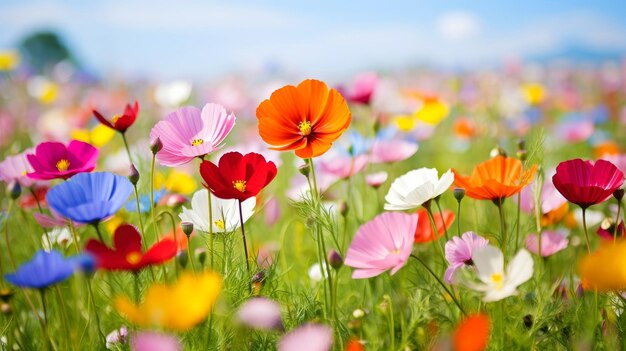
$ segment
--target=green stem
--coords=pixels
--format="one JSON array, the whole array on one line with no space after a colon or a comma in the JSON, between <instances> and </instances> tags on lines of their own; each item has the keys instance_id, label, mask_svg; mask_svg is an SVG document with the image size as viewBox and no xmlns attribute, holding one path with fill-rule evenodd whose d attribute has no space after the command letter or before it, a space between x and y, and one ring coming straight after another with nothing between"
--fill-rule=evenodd
<instances>
[{"instance_id":1,"label":"green stem","mask_svg":"<svg viewBox=\"0 0 626 351\"><path fill-rule=\"evenodd\" d=\"M161 218L161 216L166 216L170 219L172 230L172 234L174 238L174 242L178 245L176 222L175 218L174 218L173 214L168 211L161 211L157 216L157 218ZM178 275L178 267L176 263L174 263L176 271L176 275ZM164 271L164 275L166 273L165 271L165 267L163 266ZM188 244L191 242L188 239ZM192 268L193 266L193 260L192 262ZM194 270L195 273L195 267L193 270ZM189 245L188 245L188 249L189 249Z\"/></svg>"},{"instance_id":2,"label":"green stem","mask_svg":"<svg viewBox=\"0 0 626 351\"><path fill-rule=\"evenodd\" d=\"M417 256L413 254L411 254L411 258L412 257L418 261L436 280L439 284L446 292L464 315L468 315L467 314L464 310L461 305L456 298L452 293L436 274L432 271L424 261Z\"/></svg>"},{"instance_id":3,"label":"green stem","mask_svg":"<svg viewBox=\"0 0 626 351\"><path fill-rule=\"evenodd\" d=\"M66 305L61 291L58 285L55 285L55 291L60 303L60 309L63 328L66 333L67 338L66 342L72 343L72 336L70 330L68 326L66 310Z\"/></svg>"},{"instance_id":4,"label":"green stem","mask_svg":"<svg viewBox=\"0 0 626 351\"><path fill-rule=\"evenodd\" d=\"M155 187L154 182L155 164L156 154L153 154L151 162L150 185L150 191L149 189L150 197L150 202L151 214L154 230L155 235L158 241L160 241L160 237L158 225L155 215L154 192Z\"/></svg>"},{"instance_id":5,"label":"green stem","mask_svg":"<svg viewBox=\"0 0 626 351\"><path fill-rule=\"evenodd\" d=\"M72 220L70 219L68 219L68 226L72 235L73 240L77 255L80 252L80 248L78 242L78 238L75 227Z\"/></svg>"},{"instance_id":6,"label":"green stem","mask_svg":"<svg viewBox=\"0 0 626 351\"><path fill-rule=\"evenodd\" d=\"M100 338L100 342L104 343L106 339L106 338L101 330L101 326L99 314L97 310L97 306L96 305L91 282L91 278L87 278L87 285L90 299L94 310L94 314L96 321L96 327Z\"/></svg>"},{"instance_id":7,"label":"green stem","mask_svg":"<svg viewBox=\"0 0 626 351\"><path fill-rule=\"evenodd\" d=\"M461 201L457 201L458 205L457 206L457 236L461 237L461 230L460 226L461 218Z\"/></svg>"},{"instance_id":8,"label":"green stem","mask_svg":"<svg viewBox=\"0 0 626 351\"><path fill-rule=\"evenodd\" d=\"M92 225L94 228L100 241L103 243L105 243L103 237L99 228L99 222L96 222L92 223Z\"/></svg>"},{"instance_id":9,"label":"green stem","mask_svg":"<svg viewBox=\"0 0 626 351\"><path fill-rule=\"evenodd\" d=\"M617 200L618 207L617 210L617 214L615 222L614 233L613 232L614 243L615 243L617 236L617 232L620 222L621 200Z\"/></svg>"},{"instance_id":10,"label":"green stem","mask_svg":"<svg viewBox=\"0 0 626 351\"><path fill-rule=\"evenodd\" d=\"M249 275L250 271L248 256L247 244L246 240L244 224L242 210L241 200L238 200L238 204L240 221L242 237L244 250L245 260L247 271ZM250 288L250 284L248 284L249 290Z\"/></svg>"},{"instance_id":11,"label":"green stem","mask_svg":"<svg viewBox=\"0 0 626 351\"><path fill-rule=\"evenodd\" d=\"M142 246L144 250L144 252L147 248L145 233L145 230L142 217L140 205L139 195L138 190L136 184L133 184L136 203L136 207L140 226L142 241Z\"/></svg>"},{"instance_id":12,"label":"green stem","mask_svg":"<svg viewBox=\"0 0 626 351\"><path fill-rule=\"evenodd\" d=\"M212 199L211 193L209 189L207 189L208 197L208 211L209 221L208 225L209 233L209 249L210 267L212 271L214 268L214 243L213 222ZM241 203L240 205L240 212L241 210ZM242 231L243 229L243 222L242 224ZM247 264L247 258L246 261Z\"/></svg>"},{"instance_id":13,"label":"green stem","mask_svg":"<svg viewBox=\"0 0 626 351\"><path fill-rule=\"evenodd\" d=\"M5 240L7 247L7 253L12 266L14 270L17 268L14 257L11 249L9 237L9 221L12 211L14 203L14 200L10 200L9 203L7 212L7 216L5 220L5 231L4 229Z\"/></svg>"},{"instance_id":14,"label":"green stem","mask_svg":"<svg viewBox=\"0 0 626 351\"><path fill-rule=\"evenodd\" d=\"M445 220L442 209L440 205L439 197L436 197L435 200L436 205L437 205L440 216L443 223L445 236L447 242L449 240L449 236L446 223ZM436 235L439 233L435 233Z\"/></svg>"},{"instance_id":15,"label":"green stem","mask_svg":"<svg viewBox=\"0 0 626 351\"><path fill-rule=\"evenodd\" d=\"M45 344L45 349L48 350L52 349L52 343L48 330L48 319L47 306L45 296L45 289L41 288L43 289L39 289L42 306L44 316L43 321L42 328L43 336Z\"/></svg>"},{"instance_id":16,"label":"green stem","mask_svg":"<svg viewBox=\"0 0 626 351\"><path fill-rule=\"evenodd\" d=\"M132 165L134 164L132 159L130 149L128 144L127 139L125 135L125 132L123 132L121 133L124 144L129 160L130 164Z\"/></svg>"},{"instance_id":17,"label":"green stem","mask_svg":"<svg viewBox=\"0 0 626 351\"><path fill-rule=\"evenodd\" d=\"M389 317L389 331L391 348L390 350L394 351L396 350L395 343L395 331L394 314L393 310L392 301L390 297L386 295L386 299L387 305L389 309L388 311Z\"/></svg>"},{"instance_id":18,"label":"green stem","mask_svg":"<svg viewBox=\"0 0 626 351\"><path fill-rule=\"evenodd\" d=\"M586 219L586 208L582 208L582 213L583 227L586 241L586 245L588 250L588 253L591 253L590 242L587 228Z\"/></svg>"},{"instance_id":19,"label":"green stem","mask_svg":"<svg viewBox=\"0 0 626 351\"><path fill-rule=\"evenodd\" d=\"M134 291L134 298L136 304L139 304L140 300L140 295L139 276L139 271L133 271Z\"/></svg>"},{"instance_id":20,"label":"green stem","mask_svg":"<svg viewBox=\"0 0 626 351\"><path fill-rule=\"evenodd\" d=\"M519 245L520 229L520 225L521 205L521 191L517 196L517 203L516 224L516 235L514 245L515 243L515 252L517 252ZM541 255L540 250L539 253Z\"/></svg>"},{"instance_id":21,"label":"green stem","mask_svg":"<svg viewBox=\"0 0 626 351\"><path fill-rule=\"evenodd\" d=\"M506 256L507 239L507 230L503 206L504 198L500 198L495 200L494 201L498 209L500 221L500 237L503 255Z\"/></svg>"},{"instance_id":22,"label":"green stem","mask_svg":"<svg viewBox=\"0 0 626 351\"><path fill-rule=\"evenodd\" d=\"M430 221L432 230L434 234L433 233L434 236L433 245L437 247L437 250L444 264L445 264L445 254L438 237L437 238L438 233L434 217L430 208L430 204L428 203L423 205L424 209L425 208Z\"/></svg>"},{"instance_id":23,"label":"green stem","mask_svg":"<svg viewBox=\"0 0 626 351\"><path fill-rule=\"evenodd\" d=\"M36 194L32 186L28 188L30 189L29 190L34 199L35 199L39 214L43 214L43 212L39 199ZM41 226L44 232L47 244L48 243L48 248L52 249L52 245L49 236L48 229L43 226Z\"/></svg>"}]
</instances>

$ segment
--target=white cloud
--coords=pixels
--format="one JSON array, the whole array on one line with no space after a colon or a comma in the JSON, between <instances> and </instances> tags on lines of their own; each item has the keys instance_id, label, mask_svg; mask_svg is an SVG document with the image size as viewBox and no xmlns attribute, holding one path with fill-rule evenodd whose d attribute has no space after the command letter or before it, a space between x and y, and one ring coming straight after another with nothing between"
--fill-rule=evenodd
<instances>
[{"instance_id":1,"label":"white cloud","mask_svg":"<svg viewBox=\"0 0 626 351\"><path fill-rule=\"evenodd\" d=\"M448 12L439 17L437 24L437 28L441 36L446 39L453 40L459 40L473 37L479 33L481 28L481 23L477 16L469 12Z\"/></svg>"}]
</instances>

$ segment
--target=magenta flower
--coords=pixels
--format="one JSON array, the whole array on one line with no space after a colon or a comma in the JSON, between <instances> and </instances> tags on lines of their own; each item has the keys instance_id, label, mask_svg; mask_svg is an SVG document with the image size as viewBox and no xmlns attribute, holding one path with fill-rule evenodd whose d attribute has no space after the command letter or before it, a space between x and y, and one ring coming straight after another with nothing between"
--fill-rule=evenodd
<instances>
[{"instance_id":1,"label":"magenta flower","mask_svg":"<svg viewBox=\"0 0 626 351\"><path fill-rule=\"evenodd\" d=\"M566 237L565 233L557 231L546 231L541 234L541 256L546 257L550 256L564 249L568 246L568 240ZM537 234L529 234L526 240L525 244L527 249L533 253L538 255L538 238Z\"/></svg>"},{"instance_id":2,"label":"magenta flower","mask_svg":"<svg viewBox=\"0 0 626 351\"><path fill-rule=\"evenodd\" d=\"M372 163L389 163L401 161L407 159L416 153L418 149L418 144L413 142L402 140L376 140L371 150L370 161Z\"/></svg>"},{"instance_id":3,"label":"magenta flower","mask_svg":"<svg viewBox=\"0 0 626 351\"><path fill-rule=\"evenodd\" d=\"M540 198L541 204L541 213L545 214L558 209L568 201L561 195L552 182L546 181L543 185ZM530 185L521 190L521 208L525 213L534 214L534 194L536 183L534 180ZM551 178L551 176L545 178Z\"/></svg>"},{"instance_id":4,"label":"magenta flower","mask_svg":"<svg viewBox=\"0 0 626 351\"><path fill-rule=\"evenodd\" d=\"M370 103L379 80L378 75L374 72L365 72L357 75L351 85L346 89L340 89L341 94L351 103L360 104L370 104Z\"/></svg>"},{"instance_id":5,"label":"magenta flower","mask_svg":"<svg viewBox=\"0 0 626 351\"><path fill-rule=\"evenodd\" d=\"M384 212L360 227L355 235L346 255L345 265L355 268L351 278L360 279L376 276L390 269L392 275L405 265L412 251L415 231L417 227L418 214L407 214L399 212Z\"/></svg>"},{"instance_id":6,"label":"magenta flower","mask_svg":"<svg viewBox=\"0 0 626 351\"><path fill-rule=\"evenodd\" d=\"M28 160L34 171L27 174L29 178L42 180L61 179L67 179L79 173L90 172L95 169L96 163L98 156L98 150L90 144L76 140L72 140L67 147L62 143L58 142L44 142L37 145L35 153L27 155Z\"/></svg>"},{"instance_id":7,"label":"magenta flower","mask_svg":"<svg viewBox=\"0 0 626 351\"><path fill-rule=\"evenodd\" d=\"M556 173L552 178L553 183L556 188L567 200L578 205L584 209L592 205L600 203L612 196L613 192L621 187L624 182L624 174L615 165L608 161L602 160L597 160L595 164L590 161L584 161L580 159L574 159L562 162L557 167Z\"/></svg>"},{"instance_id":8,"label":"magenta flower","mask_svg":"<svg viewBox=\"0 0 626 351\"><path fill-rule=\"evenodd\" d=\"M28 149L21 153L16 155L6 157L4 161L0 162L0 180L4 181L8 184L18 182L23 187L29 187L33 185L35 181L27 176L26 174L34 171L27 159L26 155L33 152L33 149Z\"/></svg>"},{"instance_id":9,"label":"magenta flower","mask_svg":"<svg viewBox=\"0 0 626 351\"><path fill-rule=\"evenodd\" d=\"M140 332L132 336L131 341L131 351L181 351L182 347L176 336L154 332Z\"/></svg>"},{"instance_id":10,"label":"magenta flower","mask_svg":"<svg viewBox=\"0 0 626 351\"><path fill-rule=\"evenodd\" d=\"M187 163L196 157L202 157L221 148L224 140L234 126L236 118L232 113L228 114L224 107L218 104L210 103L205 105L201 111L195 107L184 107L167 115L165 120L158 122L151 131L150 138L153 143L158 137L164 146L156 155L161 165L173 167Z\"/></svg>"},{"instance_id":11,"label":"magenta flower","mask_svg":"<svg viewBox=\"0 0 626 351\"><path fill-rule=\"evenodd\" d=\"M256 297L248 300L240 307L237 313L237 316L240 322L251 328L265 330L282 329L282 323L280 306L277 302L261 297Z\"/></svg>"},{"instance_id":12,"label":"magenta flower","mask_svg":"<svg viewBox=\"0 0 626 351\"><path fill-rule=\"evenodd\" d=\"M460 237L454 237L445 244L445 256L450 265L446 270L444 276L445 281L452 284L453 277L456 270L465 266L469 266L473 265L472 256L473 252L480 248L487 246L490 243L484 238L475 234L474 232L466 232Z\"/></svg>"},{"instance_id":13,"label":"magenta flower","mask_svg":"<svg viewBox=\"0 0 626 351\"><path fill-rule=\"evenodd\" d=\"M281 338L278 347L278 351L327 351L331 350L333 338L333 332L331 328L325 325L319 324L305 324L290 332Z\"/></svg>"},{"instance_id":14,"label":"magenta flower","mask_svg":"<svg viewBox=\"0 0 626 351\"><path fill-rule=\"evenodd\" d=\"M606 240L613 240L616 238L623 238L626 234L626 230L622 219L617 226L617 228L613 220L605 219L598 228L596 232L600 237Z\"/></svg>"}]
</instances>

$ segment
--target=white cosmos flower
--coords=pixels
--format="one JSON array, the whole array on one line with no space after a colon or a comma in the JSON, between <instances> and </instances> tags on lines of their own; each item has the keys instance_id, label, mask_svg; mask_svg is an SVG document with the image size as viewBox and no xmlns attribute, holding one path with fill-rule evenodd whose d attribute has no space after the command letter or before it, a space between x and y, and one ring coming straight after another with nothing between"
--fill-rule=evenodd
<instances>
[{"instance_id":1,"label":"white cosmos flower","mask_svg":"<svg viewBox=\"0 0 626 351\"><path fill-rule=\"evenodd\" d=\"M400 211L413 209L442 194L450 187L454 180L454 175L450 169L439 178L437 169L432 168L420 168L409 172L395 179L392 184L385 198L386 202L384 209Z\"/></svg>"},{"instance_id":2,"label":"white cosmos flower","mask_svg":"<svg viewBox=\"0 0 626 351\"><path fill-rule=\"evenodd\" d=\"M213 224L212 222L213 232L230 232L234 231L240 227L238 200L234 199L222 199L211 194ZM188 221L193 223L195 229L205 232L209 232L208 219L208 189L202 189L194 193L191 202L191 209L183 208L178 217L183 221ZM253 215L256 202L256 198L252 197L242 202L242 210L244 223Z\"/></svg>"},{"instance_id":3,"label":"white cosmos flower","mask_svg":"<svg viewBox=\"0 0 626 351\"><path fill-rule=\"evenodd\" d=\"M45 251L50 252L52 249L49 244L57 245L63 248L68 248L74 242L71 233L67 227L55 227L48 231L47 238L45 232L42 236L42 245Z\"/></svg>"},{"instance_id":4,"label":"white cosmos flower","mask_svg":"<svg viewBox=\"0 0 626 351\"><path fill-rule=\"evenodd\" d=\"M518 294L517 287L529 280L532 276L534 262L529 252L522 248L509 263L505 272L503 253L496 247L489 245L476 250L473 254L472 258L480 283L467 282L466 285L470 288L477 291L485 293L483 301L488 302L497 301Z\"/></svg>"}]
</instances>

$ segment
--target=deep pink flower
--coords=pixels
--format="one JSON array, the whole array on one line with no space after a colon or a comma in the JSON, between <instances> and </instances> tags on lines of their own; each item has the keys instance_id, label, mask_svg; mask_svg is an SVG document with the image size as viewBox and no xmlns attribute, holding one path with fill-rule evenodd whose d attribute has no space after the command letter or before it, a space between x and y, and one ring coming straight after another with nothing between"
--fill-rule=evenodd
<instances>
[{"instance_id":1,"label":"deep pink flower","mask_svg":"<svg viewBox=\"0 0 626 351\"><path fill-rule=\"evenodd\" d=\"M58 142L44 142L37 145L35 153L26 155L34 171L28 174L29 178L42 180L59 179L67 179L79 173L90 172L95 169L96 163L98 156L98 150L90 144L76 140L72 140L67 147L62 143Z\"/></svg>"},{"instance_id":2,"label":"deep pink flower","mask_svg":"<svg viewBox=\"0 0 626 351\"><path fill-rule=\"evenodd\" d=\"M132 336L131 341L131 351L181 351L182 347L176 336L154 332L140 332Z\"/></svg>"},{"instance_id":3,"label":"deep pink flower","mask_svg":"<svg viewBox=\"0 0 626 351\"><path fill-rule=\"evenodd\" d=\"M597 229L597 233L601 238L613 241L614 237L621 238L626 235L626 231L623 220L618 223L617 228L615 224L612 220L605 219Z\"/></svg>"},{"instance_id":4,"label":"deep pink flower","mask_svg":"<svg viewBox=\"0 0 626 351\"><path fill-rule=\"evenodd\" d=\"M331 328L325 325L319 324L305 324L290 332L281 338L278 347L278 351L327 351L331 350L333 338L333 332Z\"/></svg>"},{"instance_id":5,"label":"deep pink flower","mask_svg":"<svg viewBox=\"0 0 626 351\"><path fill-rule=\"evenodd\" d=\"M158 152L156 156L160 164L166 166L178 166L189 162L196 157L201 157L221 148L224 140L234 126L236 118L232 113L228 114L224 107L217 104L210 103L205 105L201 111L195 107L184 107L167 115L165 120L158 122L151 131L150 138L152 143L159 137L164 147Z\"/></svg>"},{"instance_id":6,"label":"deep pink flower","mask_svg":"<svg viewBox=\"0 0 626 351\"><path fill-rule=\"evenodd\" d=\"M541 234L542 243L541 241L541 256L546 257L551 255L566 248L569 242L564 233L557 231L546 231ZM527 249L533 253L538 254L538 238L537 234L529 234L526 240L525 244Z\"/></svg>"},{"instance_id":7,"label":"deep pink flower","mask_svg":"<svg viewBox=\"0 0 626 351\"><path fill-rule=\"evenodd\" d=\"M390 269L392 275L405 265L411 253L418 220L418 214L411 215L399 212L384 212L360 227L355 235L346 255L345 265L355 268L351 278L358 279L376 276Z\"/></svg>"},{"instance_id":8,"label":"deep pink flower","mask_svg":"<svg viewBox=\"0 0 626 351\"><path fill-rule=\"evenodd\" d=\"M596 161L594 165L591 161L584 161L580 159L575 159L562 162L557 166L556 174L552 178L553 183L557 190L569 201L578 205L584 209L592 205L600 203L611 197L614 191L622 186L624 179L624 174L614 165L610 162L603 160Z\"/></svg>"},{"instance_id":9,"label":"deep pink flower","mask_svg":"<svg viewBox=\"0 0 626 351\"><path fill-rule=\"evenodd\" d=\"M404 140L376 140L371 150L370 163L389 163L401 161L407 159L416 153L418 149L418 144L416 143Z\"/></svg>"},{"instance_id":10,"label":"deep pink flower","mask_svg":"<svg viewBox=\"0 0 626 351\"><path fill-rule=\"evenodd\" d=\"M354 80L350 86L346 89L340 89L341 94L346 98L349 102L359 104L369 104L372 98L374 92L378 83L378 75L374 72L366 72L356 76Z\"/></svg>"},{"instance_id":11,"label":"deep pink flower","mask_svg":"<svg viewBox=\"0 0 626 351\"><path fill-rule=\"evenodd\" d=\"M28 160L26 155L32 153L34 149L28 149L21 153L6 157L0 164L0 180L4 181L8 184L18 182L23 187L29 187L33 185L35 181L27 176L26 174L34 171Z\"/></svg>"},{"instance_id":12,"label":"deep pink flower","mask_svg":"<svg viewBox=\"0 0 626 351\"><path fill-rule=\"evenodd\" d=\"M450 265L446 270L444 276L445 281L452 284L454 273L461 267L473 265L472 256L473 252L480 248L488 245L490 243L484 238L477 235L473 232L466 232L460 237L454 237L445 244L445 256Z\"/></svg>"}]
</instances>

